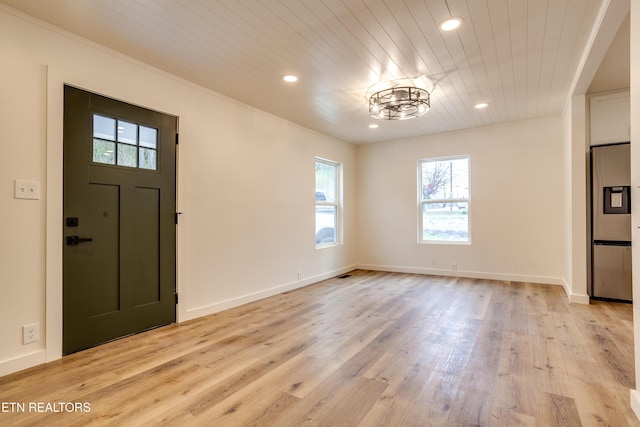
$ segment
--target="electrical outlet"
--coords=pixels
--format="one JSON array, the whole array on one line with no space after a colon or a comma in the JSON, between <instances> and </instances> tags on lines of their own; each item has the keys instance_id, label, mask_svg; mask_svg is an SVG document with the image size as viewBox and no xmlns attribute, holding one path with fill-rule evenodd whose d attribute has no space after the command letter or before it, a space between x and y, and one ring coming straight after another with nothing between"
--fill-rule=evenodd
<instances>
[{"instance_id":1,"label":"electrical outlet","mask_svg":"<svg viewBox=\"0 0 640 427\"><path fill-rule=\"evenodd\" d=\"M299 282L302 278L302 271L298 271L298 280Z\"/></svg>"},{"instance_id":2,"label":"electrical outlet","mask_svg":"<svg viewBox=\"0 0 640 427\"><path fill-rule=\"evenodd\" d=\"M451 263L451 271L457 271L457 263Z\"/></svg>"},{"instance_id":3,"label":"electrical outlet","mask_svg":"<svg viewBox=\"0 0 640 427\"><path fill-rule=\"evenodd\" d=\"M40 330L39 323L35 323L33 324L23 325L23 344L26 344L34 342L39 341L40 337Z\"/></svg>"}]
</instances>

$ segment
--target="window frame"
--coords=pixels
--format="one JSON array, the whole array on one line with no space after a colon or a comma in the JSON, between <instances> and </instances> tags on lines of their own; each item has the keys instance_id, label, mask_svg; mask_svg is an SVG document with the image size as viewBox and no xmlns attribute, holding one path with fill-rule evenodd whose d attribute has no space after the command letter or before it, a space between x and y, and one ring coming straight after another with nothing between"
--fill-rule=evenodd
<instances>
[{"instance_id":1,"label":"window frame","mask_svg":"<svg viewBox=\"0 0 640 427\"><path fill-rule=\"evenodd\" d=\"M417 163L417 208L418 244L424 244L466 245L471 245L471 223L470 219L471 211L471 154L463 154L459 155L449 156L419 159ZM422 178L422 165L427 163L453 161L463 159L467 161L467 193L469 195L465 198L449 198L427 199L423 199ZM424 206L431 204L454 204L457 203L467 203L467 239L463 241L426 239L424 237Z\"/></svg>"},{"instance_id":2,"label":"window frame","mask_svg":"<svg viewBox=\"0 0 640 427\"><path fill-rule=\"evenodd\" d=\"M316 157L314 164L314 197L315 201L314 230L317 223L317 207L332 207L335 209L334 234L334 241L325 243L316 243L316 249L331 247L341 245L342 243L342 163L324 158ZM330 166L335 167L335 201L317 201L316 196L318 188L317 163L322 163ZM313 236L317 236L317 231L315 231Z\"/></svg>"}]
</instances>

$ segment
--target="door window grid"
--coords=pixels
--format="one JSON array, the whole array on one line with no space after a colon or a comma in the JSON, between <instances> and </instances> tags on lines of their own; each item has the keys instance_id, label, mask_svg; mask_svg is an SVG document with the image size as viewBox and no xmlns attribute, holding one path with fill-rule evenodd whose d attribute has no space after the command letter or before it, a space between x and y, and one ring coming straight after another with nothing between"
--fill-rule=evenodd
<instances>
[{"instance_id":1,"label":"door window grid","mask_svg":"<svg viewBox=\"0 0 640 427\"><path fill-rule=\"evenodd\" d=\"M419 229L418 238L420 243L470 243L469 222L469 207L470 203L469 180L469 155L462 156L419 160L418 165L419 191L419 210L418 217Z\"/></svg>"},{"instance_id":2,"label":"door window grid","mask_svg":"<svg viewBox=\"0 0 640 427\"><path fill-rule=\"evenodd\" d=\"M321 247L337 245L339 243L340 205L340 164L332 161L321 159L316 159L316 187L315 191L316 209L316 246Z\"/></svg>"},{"instance_id":3,"label":"door window grid","mask_svg":"<svg viewBox=\"0 0 640 427\"><path fill-rule=\"evenodd\" d=\"M94 114L93 119L93 153L92 160L96 163L151 170L157 170L158 148L157 129L105 116Z\"/></svg>"}]
</instances>

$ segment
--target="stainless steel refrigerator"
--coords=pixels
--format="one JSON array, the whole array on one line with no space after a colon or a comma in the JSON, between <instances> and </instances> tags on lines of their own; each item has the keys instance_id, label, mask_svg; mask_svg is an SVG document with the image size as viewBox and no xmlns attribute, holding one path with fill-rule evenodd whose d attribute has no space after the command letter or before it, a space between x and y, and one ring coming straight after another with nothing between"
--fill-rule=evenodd
<instances>
[{"instance_id":1,"label":"stainless steel refrigerator","mask_svg":"<svg viewBox=\"0 0 640 427\"><path fill-rule=\"evenodd\" d=\"M624 301L632 301L631 258L631 211L630 188L630 143L596 146L591 148L592 209L592 297Z\"/></svg>"}]
</instances>

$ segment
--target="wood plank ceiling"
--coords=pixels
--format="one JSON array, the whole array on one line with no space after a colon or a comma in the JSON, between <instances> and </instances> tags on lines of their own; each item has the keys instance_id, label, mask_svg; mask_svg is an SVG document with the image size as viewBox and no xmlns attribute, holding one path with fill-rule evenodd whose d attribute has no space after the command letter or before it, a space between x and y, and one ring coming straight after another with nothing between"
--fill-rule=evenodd
<instances>
[{"instance_id":1,"label":"wood plank ceiling","mask_svg":"<svg viewBox=\"0 0 640 427\"><path fill-rule=\"evenodd\" d=\"M348 142L359 143L382 141L552 115L561 113L602 0L179 0L0 0L15 9L225 95L303 126ZM383 121L369 117L365 92L376 82L425 75L433 85L431 110L420 118L402 121ZM460 16L464 22L458 30L444 33L437 24L449 16ZM282 75L294 73L300 78L296 84L283 83ZM480 110L473 107L477 102L488 102L490 107ZM379 129L368 129L371 123L380 124Z\"/></svg>"}]
</instances>

